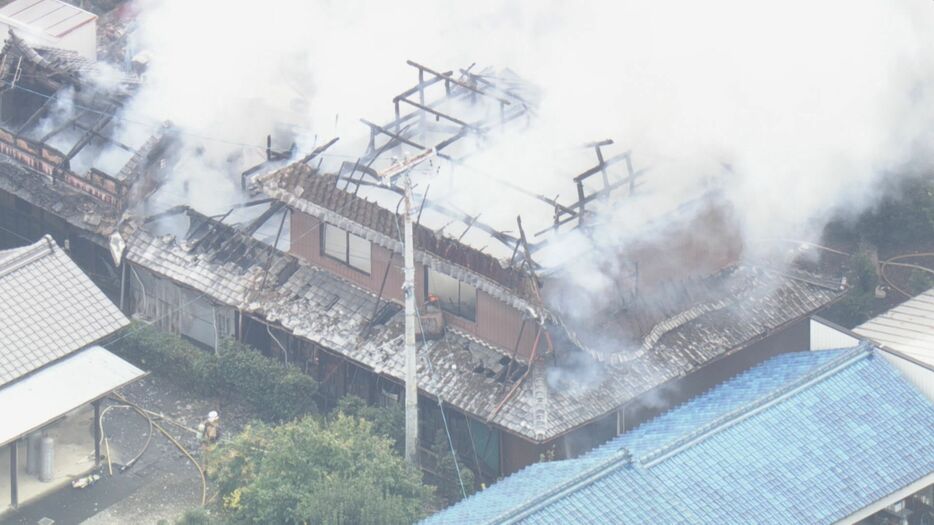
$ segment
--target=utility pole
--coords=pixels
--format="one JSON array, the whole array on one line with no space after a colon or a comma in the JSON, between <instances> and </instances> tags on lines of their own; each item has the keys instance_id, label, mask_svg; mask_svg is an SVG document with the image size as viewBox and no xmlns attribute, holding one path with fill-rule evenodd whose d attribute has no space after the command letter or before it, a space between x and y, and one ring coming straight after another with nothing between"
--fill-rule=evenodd
<instances>
[{"instance_id":1,"label":"utility pole","mask_svg":"<svg viewBox=\"0 0 934 525\"><path fill-rule=\"evenodd\" d=\"M405 460L412 465L418 466L418 400L416 342L415 324L416 322L415 301L414 235L412 214L413 210L410 174L405 173L403 177L404 181L404 207L405 211L404 226L404 279L403 290L405 309Z\"/></svg>"},{"instance_id":2,"label":"utility pole","mask_svg":"<svg viewBox=\"0 0 934 525\"><path fill-rule=\"evenodd\" d=\"M379 174L379 178L391 184L394 177L402 175L404 188L404 277L403 292L405 308L405 340L405 461L414 466L418 466L418 397L416 341L416 309L414 248L413 203L411 181L408 171L435 154L434 149L427 149L413 157L396 163Z\"/></svg>"}]
</instances>

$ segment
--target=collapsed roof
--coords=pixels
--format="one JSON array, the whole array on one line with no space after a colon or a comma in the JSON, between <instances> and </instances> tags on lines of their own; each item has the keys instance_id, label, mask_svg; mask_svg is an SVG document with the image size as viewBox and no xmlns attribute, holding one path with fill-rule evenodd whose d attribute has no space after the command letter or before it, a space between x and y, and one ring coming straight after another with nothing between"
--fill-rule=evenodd
<instances>
[{"instance_id":1,"label":"collapsed roof","mask_svg":"<svg viewBox=\"0 0 934 525\"><path fill-rule=\"evenodd\" d=\"M677 311L655 324L639 349L619 348L624 359L598 360L585 353L556 348L555 359L539 360L529 364L509 361L507 349L495 347L449 327L443 339L426 342L420 350L419 386L426 394L440 398L468 414L533 441L545 442L610 412L635 397L740 348L776 328L815 311L839 297L840 289L821 282L742 264L691 285L709 299L710 305ZM122 229L128 261L203 293L212 300L276 323L297 336L327 348L386 376L402 382L404 321L399 307L379 300L376 295L255 239L251 234L181 206L146 223L127 222ZM159 232L159 221L182 220L179 236Z\"/></svg>"},{"instance_id":2,"label":"collapsed roof","mask_svg":"<svg viewBox=\"0 0 934 525\"><path fill-rule=\"evenodd\" d=\"M38 205L49 200L49 208L79 227L104 234L111 230L133 197L150 193L156 184L152 172L160 167L153 161L162 155L168 128L165 124L127 126L119 113L136 89L139 81L104 65L88 61L72 51L29 46L12 29L0 53L0 154L35 174L30 177L19 176L23 170L4 169L3 188Z\"/></svg>"}]
</instances>

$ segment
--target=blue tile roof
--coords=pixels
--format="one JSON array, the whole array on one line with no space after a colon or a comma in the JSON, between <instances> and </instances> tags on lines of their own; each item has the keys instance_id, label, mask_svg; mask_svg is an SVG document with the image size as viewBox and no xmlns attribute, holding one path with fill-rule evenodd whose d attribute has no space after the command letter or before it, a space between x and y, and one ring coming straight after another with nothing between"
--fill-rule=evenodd
<instances>
[{"instance_id":1,"label":"blue tile roof","mask_svg":"<svg viewBox=\"0 0 934 525\"><path fill-rule=\"evenodd\" d=\"M830 523L842 518L934 472L934 406L869 346L845 350L791 353L777 356L679 407L611 441L580 458L532 465L466 500L427 519L426 524L494 523L735 523Z\"/></svg>"}]
</instances>

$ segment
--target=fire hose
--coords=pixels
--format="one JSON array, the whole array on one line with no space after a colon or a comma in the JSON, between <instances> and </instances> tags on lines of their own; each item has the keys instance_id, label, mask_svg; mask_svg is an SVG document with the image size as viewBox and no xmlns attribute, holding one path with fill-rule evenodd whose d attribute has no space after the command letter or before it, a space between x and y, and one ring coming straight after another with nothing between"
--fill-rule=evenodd
<instances>
[{"instance_id":1,"label":"fire hose","mask_svg":"<svg viewBox=\"0 0 934 525\"><path fill-rule=\"evenodd\" d=\"M119 393L114 392L113 396L136 411L139 414L150 422L150 424L158 430L177 448L187 457L197 470L200 476L202 489L201 492L201 506L205 506L207 499L207 485L204 470L198 462L193 456L181 443L150 416L145 409L129 401Z\"/></svg>"}]
</instances>

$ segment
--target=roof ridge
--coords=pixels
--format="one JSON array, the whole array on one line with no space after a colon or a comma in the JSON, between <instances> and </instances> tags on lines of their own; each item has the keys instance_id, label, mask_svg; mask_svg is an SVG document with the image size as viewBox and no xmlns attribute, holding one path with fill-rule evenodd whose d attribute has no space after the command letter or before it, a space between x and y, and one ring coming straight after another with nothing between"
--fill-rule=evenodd
<instances>
[{"instance_id":1,"label":"roof ridge","mask_svg":"<svg viewBox=\"0 0 934 525\"><path fill-rule=\"evenodd\" d=\"M55 249L55 243L49 235L45 235L37 242L27 247L24 247L21 252L14 255L4 260L0 259L0 277L3 277L16 271L47 255L53 254Z\"/></svg>"},{"instance_id":2,"label":"roof ridge","mask_svg":"<svg viewBox=\"0 0 934 525\"><path fill-rule=\"evenodd\" d=\"M515 523L520 521L538 509L549 504L553 501L577 489L581 486L592 483L615 471L618 466L631 465L633 457L628 449L621 447L618 451L600 462L547 491L532 498L512 509L491 519L487 523L496 524Z\"/></svg>"},{"instance_id":3,"label":"roof ridge","mask_svg":"<svg viewBox=\"0 0 934 525\"><path fill-rule=\"evenodd\" d=\"M871 347L867 342L863 342L807 372L801 376L758 398L718 417L676 440L642 456L639 461L646 469L654 466L692 445L709 437L800 391L820 381L855 362L871 355Z\"/></svg>"}]
</instances>

